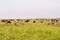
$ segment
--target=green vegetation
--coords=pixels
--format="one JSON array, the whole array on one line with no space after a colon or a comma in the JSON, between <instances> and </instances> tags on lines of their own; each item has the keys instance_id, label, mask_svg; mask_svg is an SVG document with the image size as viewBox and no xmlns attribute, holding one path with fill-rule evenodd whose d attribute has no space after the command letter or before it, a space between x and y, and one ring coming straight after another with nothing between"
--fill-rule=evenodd
<instances>
[{"instance_id":1,"label":"green vegetation","mask_svg":"<svg viewBox=\"0 0 60 40\"><path fill-rule=\"evenodd\" d=\"M16 25L8 24L4 24L0 23L0 40L60 40L60 25L48 25L45 23L36 22L36 23L29 22L27 23Z\"/></svg>"}]
</instances>

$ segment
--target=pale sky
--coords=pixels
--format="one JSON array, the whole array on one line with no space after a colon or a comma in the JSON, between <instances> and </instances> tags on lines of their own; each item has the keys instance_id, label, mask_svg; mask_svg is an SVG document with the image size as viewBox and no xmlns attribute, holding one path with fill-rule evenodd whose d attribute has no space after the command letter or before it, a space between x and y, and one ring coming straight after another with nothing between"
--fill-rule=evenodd
<instances>
[{"instance_id":1,"label":"pale sky","mask_svg":"<svg viewBox=\"0 0 60 40\"><path fill-rule=\"evenodd\" d=\"M60 18L60 0L0 0L0 18Z\"/></svg>"}]
</instances>

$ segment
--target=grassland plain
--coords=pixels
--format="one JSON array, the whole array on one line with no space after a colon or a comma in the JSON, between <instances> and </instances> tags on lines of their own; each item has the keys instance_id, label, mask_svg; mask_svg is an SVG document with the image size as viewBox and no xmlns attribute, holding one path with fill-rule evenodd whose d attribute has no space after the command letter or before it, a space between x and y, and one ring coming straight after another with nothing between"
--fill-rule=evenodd
<instances>
[{"instance_id":1,"label":"grassland plain","mask_svg":"<svg viewBox=\"0 0 60 40\"><path fill-rule=\"evenodd\" d=\"M44 23L36 22L37 23L27 22L29 23L19 24L20 25L7 24L0 23L0 40L60 40L60 25L47 25L45 21Z\"/></svg>"}]
</instances>

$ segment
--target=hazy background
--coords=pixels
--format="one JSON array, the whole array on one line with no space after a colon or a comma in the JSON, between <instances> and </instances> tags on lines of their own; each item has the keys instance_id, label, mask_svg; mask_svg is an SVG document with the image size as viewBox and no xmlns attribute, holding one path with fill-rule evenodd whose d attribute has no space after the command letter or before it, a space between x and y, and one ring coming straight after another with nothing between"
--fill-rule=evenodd
<instances>
[{"instance_id":1,"label":"hazy background","mask_svg":"<svg viewBox=\"0 0 60 40\"><path fill-rule=\"evenodd\" d=\"M1 19L6 18L60 18L60 0L0 0L0 18L3 18Z\"/></svg>"}]
</instances>

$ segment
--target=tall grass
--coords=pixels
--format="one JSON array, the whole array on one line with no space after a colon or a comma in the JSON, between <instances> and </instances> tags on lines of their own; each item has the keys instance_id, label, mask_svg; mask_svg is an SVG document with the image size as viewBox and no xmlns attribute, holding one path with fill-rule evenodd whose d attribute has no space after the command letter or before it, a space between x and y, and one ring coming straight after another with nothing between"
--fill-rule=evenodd
<instances>
[{"instance_id":1,"label":"tall grass","mask_svg":"<svg viewBox=\"0 0 60 40\"><path fill-rule=\"evenodd\" d=\"M35 23L29 22L31 23L26 23L23 25L24 24L16 25L17 26L10 24L0 24L0 40L60 40L60 25L55 25L55 26L44 24L46 23L38 23L40 22Z\"/></svg>"}]
</instances>

